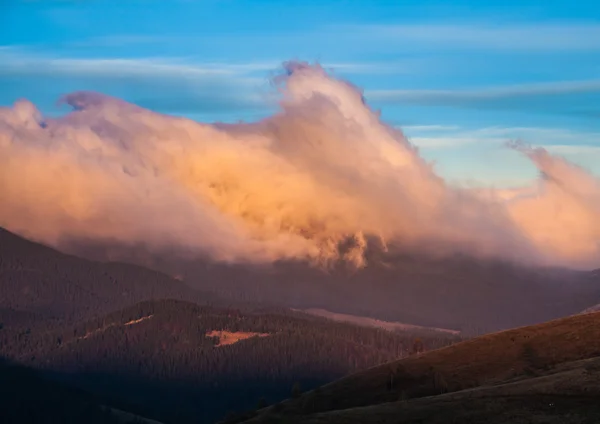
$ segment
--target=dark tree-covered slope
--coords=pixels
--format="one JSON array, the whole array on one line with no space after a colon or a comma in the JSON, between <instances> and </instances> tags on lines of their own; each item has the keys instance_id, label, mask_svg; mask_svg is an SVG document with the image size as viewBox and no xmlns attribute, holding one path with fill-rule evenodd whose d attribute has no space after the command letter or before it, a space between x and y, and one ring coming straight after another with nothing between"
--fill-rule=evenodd
<instances>
[{"instance_id":1,"label":"dark tree-covered slope","mask_svg":"<svg viewBox=\"0 0 600 424\"><path fill-rule=\"evenodd\" d=\"M51 320L64 320L71 321L103 314L131 305L146 299L175 298L197 301L206 301L210 299L209 295L201 294L178 281L163 274L132 265L117 263L99 263L64 254L45 246L31 242L0 228L0 324L26 325L43 320L47 326Z\"/></svg>"},{"instance_id":2,"label":"dark tree-covered slope","mask_svg":"<svg viewBox=\"0 0 600 424\"><path fill-rule=\"evenodd\" d=\"M264 397L269 404L289 396L296 382L305 391L355 371L367 368L408 354L414 346L416 338L420 338L426 350L440 347L459 340L455 336L433 331L394 334L383 330L359 327L300 314L250 313L232 309L222 309L172 300L146 302L73 327L36 336L20 335L21 342L5 341L5 347L18 346L20 352L9 352L27 364L42 367L56 377L95 393L138 407L135 412L167 422L213 422L231 410L251 410Z\"/></svg>"},{"instance_id":3,"label":"dark tree-covered slope","mask_svg":"<svg viewBox=\"0 0 600 424\"><path fill-rule=\"evenodd\" d=\"M83 391L74 389L46 378L41 373L31 369L0 360L0 421L4 424L26 424L30 423L59 424L119 424L132 421L121 419L100 403L98 399Z\"/></svg>"}]
</instances>

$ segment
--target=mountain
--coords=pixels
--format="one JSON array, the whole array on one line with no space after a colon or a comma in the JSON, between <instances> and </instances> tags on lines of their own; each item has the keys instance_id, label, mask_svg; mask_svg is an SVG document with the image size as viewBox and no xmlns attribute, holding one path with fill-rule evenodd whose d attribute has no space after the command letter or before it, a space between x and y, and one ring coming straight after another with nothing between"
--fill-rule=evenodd
<instances>
[{"instance_id":1,"label":"mountain","mask_svg":"<svg viewBox=\"0 0 600 424\"><path fill-rule=\"evenodd\" d=\"M600 301L600 276L594 273L548 268L536 268L496 261L482 261L462 256L443 259L412 254L387 259L385 263L374 260L366 268L352 271L342 269L322 270L300 263L281 262L268 266L198 262L179 263L169 268L165 262L159 264L174 272L178 272L189 285L202 290L216 293L222 297L247 301L260 301L298 309L324 309L332 312L362 316L387 321L452 329L475 335L514 327L539 323L576 313Z\"/></svg>"},{"instance_id":2,"label":"mountain","mask_svg":"<svg viewBox=\"0 0 600 424\"><path fill-rule=\"evenodd\" d=\"M367 368L408 354L418 337L427 349L459 341L458 335L420 329L394 333L375 328L358 327L280 308L223 301L216 296L194 290L183 283L162 273L123 263L96 262L61 253L51 248L24 239L5 230L0 230L0 355L17 363L43 370L43 376L101 397L104 403L118 409L171 422L209 422L223 416L230 409L252 409L263 396L271 403L285 398L295 383L306 389L328 382L354 371ZM207 276L214 285L226 282L223 275L216 273Z\"/></svg>"},{"instance_id":3,"label":"mountain","mask_svg":"<svg viewBox=\"0 0 600 424\"><path fill-rule=\"evenodd\" d=\"M95 411L119 411L121 419L133 415L167 423L212 422L234 409L238 414L234 421L252 417L254 413L239 413L295 395L293 399L263 410L252 419L261 422L272 420L319 422L322 413L328 419L357 422L366 408L384 408L373 411L386 423L398 399L407 399L416 421L431 401L433 409L465 403L466 390L475 391L481 405L501 391L512 390L538 397L539 378L552 380L552 396L572 395L579 373L586 373L585 385L595 378L595 368L571 362L600 355L598 314L584 314L542 325L507 331L456 344L465 334L537 322L573 314L600 302L600 282L597 273L533 268L493 261L475 261L464 256L442 259L409 254L353 271L341 267L325 270L294 262L281 262L266 266L214 263L208 260L153 262L163 273L124 263L92 261L68 255L0 229L0 355L43 372L43 380L90 394ZM425 400L446 390L454 401ZM314 313L360 324L333 322ZM308 309L312 315L284 308L289 307ZM179 273L187 284L168 276ZM418 325L435 327L445 331L422 329ZM587 405L585 397L573 400ZM261 306L239 302L262 302ZM304 395L301 391L321 387Z\"/></svg>"},{"instance_id":4,"label":"mountain","mask_svg":"<svg viewBox=\"0 0 600 424\"><path fill-rule=\"evenodd\" d=\"M577 313L600 302L600 273L574 271L555 268L536 268L494 260L478 260L465 256L441 258L410 252L393 256L373 253L368 266L362 269L352 270L339 266L325 270L300 262L282 261L267 265L240 263L231 264L214 262L207 258L185 260L168 252L154 255L141 247L127 248L123 246L79 243L68 246L71 253L97 260L117 257L173 275L177 275L190 287L202 291L205 301L209 293L231 302L245 302L300 309L322 309L332 312L409 324L458 330L465 334L478 334L542 322ZM103 262L87 262L75 266L80 270L73 278L99 281L90 288L111 304L118 298L117 308L146 299L166 297L195 300L187 287L161 273L121 263ZM78 305L86 304L87 300L82 301L40 306L56 311L69 311L77 316ZM44 267L43 272L67 272L72 256L62 255L55 267ZM25 286L10 303L18 306L29 289ZM23 264L20 268L20 277L32 278L33 273ZM19 240L24 252L33 250L31 242ZM69 293L67 296L85 298L85 293ZM0 241L10 234L5 231L0 234ZM37 246L38 250L48 253L50 249ZM37 313L40 308L28 309ZM104 312L117 309L103 308ZM53 257L59 253L51 250ZM81 291L80 286L71 289Z\"/></svg>"},{"instance_id":5,"label":"mountain","mask_svg":"<svg viewBox=\"0 0 600 424\"><path fill-rule=\"evenodd\" d=\"M64 254L53 249L27 240L0 228L0 323L25 326L35 324L51 325L51 321L64 320L71 322L104 314L149 299L174 298L203 302L211 301L215 296L194 290L182 283L161 273L132 265L120 263L99 263Z\"/></svg>"},{"instance_id":6,"label":"mountain","mask_svg":"<svg viewBox=\"0 0 600 424\"><path fill-rule=\"evenodd\" d=\"M4 341L5 349L13 348L19 351L4 352L26 364L43 369L56 379L110 400L112 406L166 422L213 422L233 410L250 410L263 398L270 403L288 397L296 383L303 389L310 389L358 370L365 369L409 354L418 338L421 348L433 349L461 340L457 336L436 331L418 330L394 333L379 329L355 326L298 313L246 312L235 309L223 309L174 300L144 302L111 314L69 327L33 335L18 335L28 342Z\"/></svg>"},{"instance_id":7,"label":"mountain","mask_svg":"<svg viewBox=\"0 0 600 424\"><path fill-rule=\"evenodd\" d=\"M552 422L571 423L596 422L600 416L600 405L597 401L600 391L600 313L591 313L483 336L440 349L391 362L341 379L316 390L261 411L250 422L273 422L277 419L292 423L358 423L368 419L381 423L493 422L497 423L530 422ZM549 420L547 416L555 414L556 421ZM446 420L435 419L436 414ZM502 416L501 420L494 419L496 415ZM539 415L540 421L532 420Z\"/></svg>"}]
</instances>

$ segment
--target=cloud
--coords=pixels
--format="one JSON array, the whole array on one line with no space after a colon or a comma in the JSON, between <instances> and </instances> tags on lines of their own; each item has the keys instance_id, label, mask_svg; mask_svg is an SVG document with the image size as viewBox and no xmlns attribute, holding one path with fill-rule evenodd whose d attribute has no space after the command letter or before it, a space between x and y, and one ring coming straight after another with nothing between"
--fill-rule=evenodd
<instances>
[{"instance_id":1,"label":"cloud","mask_svg":"<svg viewBox=\"0 0 600 424\"><path fill-rule=\"evenodd\" d=\"M579 155L585 155L594 154L592 155L600 154L600 145L552 145L550 146L546 146L546 149L550 152L558 154ZM600 140L600 137L597 139Z\"/></svg>"},{"instance_id":2,"label":"cloud","mask_svg":"<svg viewBox=\"0 0 600 424\"><path fill-rule=\"evenodd\" d=\"M466 135L439 137L427 137L419 136L410 138L410 141L419 147L419 148L434 149L455 148L471 144L480 143L484 140L481 139L469 134L464 134Z\"/></svg>"},{"instance_id":3,"label":"cloud","mask_svg":"<svg viewBox=\"0 0 600 424\"><path fill-rule=\"evenodd\" d=\"M23 48L0 46L0 82L10 88L17 82L32 91L66 87L70 90L102 91L109 94L125 96L129 101L157 111L182 114L213 114L246 111L265 111L274 106L273 100L267 79L263 77L265 72L275 73L281 62L267 60L244 63L225 63L209 62L197 63L175 58L79 58L57 57L30 52ZM322 65L330 70L353 74L364 73L391 72L396 68L379 64L339 62Z\"/></svg>"},{"instance_id":4,"label":"cloud","mask_svg":"<svg viewBox=\"0 0 600 424\"><path fill-rule=\"evenodd\" d=\"M439 165L436 160L437 169L441 170L447 178L452 178L453 182L475 187L480 187L490 184L497 186L512 186L529 182L534 175L522 159L505 151L505 143L517 140L522 140L545 149L550 153L569 159L596 172L600 171L598 164L600 157L600 133L591 131L576 131L562 128L510 127L457 128L433 125L425 126L404 127L409 140L418 147L422 154L431 159L439 159ZM504 167L491 167L482 163L487 158L494 158L499 163L504 163ZM464 167L465 160L472 166Z\"/></svg>"},{"instance_id":5,"label":"cloud","mask_svg":"<svg viewBox=\"0 0 600 424\"><path fill-rule=\"evenodd\" d=\"M469 103L503 99L542 96L548 96L583 93L600 93L600 80L586 80L582 81L563 81L494 87L486 87L474 89L458 90L373 90L367 91L366 95L373 101L389 103L400 102L431 103Z\"/></svg>"},{"instance_id":6,"label":"cloud","mask_svg":"<svg viewBox=\"0 0 600 424\"><path fill-rule=\"evenodd\" d=\"M252 71L276 68L274 63L259 63L229 64L213 63L195 64L171 59L151 58L129 59L103 58L61 58L24 53L17 49L0 50L0 79L7 81L17 81L31 89L42 88L46 90L53 87L68 87L72 90L100 90L111 94L122 93L131 101L149 108L158 109L165 112L186 113L244 110L250 110L267 107L269 99L263 95L267 80L251 76Z\"/></svg>"},{"instance_id":7,"label":"cloud","mask_svg":"<svg viewBox=\"0 0 600 424\"><path fill-rule=\"evenodd\" d=\"M518 127L505 127L463 128L454 126L433 126L409 126L404 128L409 135L412 142L420 147L429 148L449 148L478 143L497 144L505 143L510 140L526 140L531 143L543 146L549 150L559 152L559 150L574 152L587 150L591 151L595 146L591 144L600 142L600 133L594 132L581 132L560 128ZM582 144L586 142L590 144Z\"/></svg>"},{"instance_id":8,"label":"cloud","mask_svg":"<svg viewBox=\"0 0 600 424\"><path fill-rule=\"evenodd\" d=\"M88 39L71 42L68 45L80 47L96 47L100 46L107 47L111 47L127 45L133 45L154 44L166 42L177 41L178 37L168 36L133 34L119 34L117 35L113 34L111 35L107 35L88 38Z\"/></svg>"},{"instance_id":9,"label":"cloud","mask_svg":"<svg viewBox=\"0 0 600 424\"><path fill-rule=\"evenodd\" d=\"M162 77L201 78L231 75L250 70L261 70L269 68L262 64L246 64L240 65L218 64L211 64L193 65L161 59L73 59L55 58L23 57L13 56L9 58L5 58L5 62L0 70L5 75L19 74L26 75L55 74L80 75L100 77L126 77L130 76L141 77L149 76L156 77Z\"/></svg>"},{"instance_id":10,"label":"cloud","mask_svg":"<svg viewBox=\"0 0 600 424\"><path fill-rule=\"evenodd\" d=\"M242 82L247 81L255 83L257 79L243 78L246 74L255 71L275 70L279 66L278 62L271 61L248 63L191 63L175 58L73 58L55 57L42 54L33 54L21 48L10 46L0 46L0 75L54 75L105 77L161 77L198 79L214 77L240 77Z\"/></svg>"},{"instance_id":11,"label":"cloud","mask_svg":"<svg viewBox=\"0 0 600 424\"><path fill-rule=\"evenodd\" d=\"M568 22L564 23L530 24L475 24L471 23L459 24L402 24L380 25L360 25L343 27L349 32L364 34L371 39L380 39L393 40L398 43L419 43L421 47L434 46L460 50L465 49L487 49L518 51L592 51L600 49L600 25L593 23Z\"/></svg>"},{"instance_id":12,"label":"cloud","mask_svg":"<svg viewBox=\"0 0 600 424\"><path fill-rule=\"evenodd\" d=\"M460 127L455 125L404 125L403 128L407 131L437 132L444 131L454 131L460 129Z\"/></svg>"},{"instance_id":13,"label":"cloud","mask_svg":"<svg viewBox=\"0 0 600 424\"><path fill-rule=\"evenodd\" d=\"M288 62L277 82L280 92L279 111L260 121L246 124L211 125L159 114L106 95L83 92L67 95L64 100L76 110L58 119L45 118L30 101L21 101L0 112L0 226L60 247L73 240L109 240L125 244L143 244L152 249L174 249L193 256L210 256L216 260L264 262L293 258L325 265L341 260L363 267L372 249L390 253L408 249L440 254L466 253L479 257L493 257L534 263L588 267L600 265L600 189L595 177L544 150L514 145L542 174L535 194L507 200L505 195L485 194L451 186L436 173L401 132L385 124L365 103L361 92L349 83L334 78L319 66Z\"/></svg>"},{"instance_id":14,"label":"cloud","mask_svg":"<svg viewBox=\"0 0 600 424\"><path fill-rule=\"evenodd\" d=\"M431 106L441 106L486 109L517 110L584 117L589 119L594 113L590 113L589 109L595 107L596 101L600 99L600 80L584 80L580 81L563 81L465 89L443 90L375 90L366 91L365 95L369 101L379 105L400 104L409 104Z\"/></svg>"},{"instance_id":15,"label":"cloud","mask_svg":"<svg viewBox=\"0 0 600 424\"><path fill-rule=\"evenodd\" d=\"M367 74L371 75L384 74L407 74L414 73L417 69L418 66L417 61L413 60L400 63L396 62L380 63L356 63L340 62L324 63L322 64L323 68L337 72L342 72L348 74Z\"/></svg>"}]
</instances>

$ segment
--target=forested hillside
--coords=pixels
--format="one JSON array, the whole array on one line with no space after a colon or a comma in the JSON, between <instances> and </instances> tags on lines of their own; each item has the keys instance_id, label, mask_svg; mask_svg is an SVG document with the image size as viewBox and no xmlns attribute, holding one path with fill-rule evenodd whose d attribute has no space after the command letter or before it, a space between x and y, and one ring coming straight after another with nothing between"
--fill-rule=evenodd
<instances>
[{"instance_id":1,"label":"forested hillside","mask_svg":"<svg viewBox=\"0 0 600 424\"><path fill-rule=\"evenodd\" d=\"M398 333L334 322L301 314L249 313L233 309L221 309L172 300L144 302L113 314L64 329L37 334L17 334L15 339L2 340L3 353L29 365L43 368L55 377L110 399L113 404L156 419L169 422L212 422L230 412L254 409L260 402L271 403L290 396L292 392L310 389L350 373L410 354L413 349L434 349L459 340L456 336L434 331Z\"/></svg>"},{"instance_id":2,"label":"forested hillside","mask_svg":"<svg viewBox=\"0 0 600 424\"><path fill-rule=\"evenodd\" d=\"M29 326L42 324L47 327L53 321L63 321L72 322L82 319L105 314L147 299L177 298L201 302L209 302L214 296L191 289L181 282L160 273L132 265L117 263L105 263L95 262L64 254L45 246L31 242L0 228L0 323Z\"/></svg>"},{"instance_id":3,"label":"forested hillside","mask_svg":"<svg viewBox=\"0 0 600 424\"><path fill-rule=\"evenodd\" d=\"M429 349L455 342L457 337L437 332L394 333L333 322L280 308L232 304L189 288L179 281L163 274L127 264L94 262L63 254L0 229L0 355L16 362L44 370L47 376L89 391L102 398L110 405L169 422L210 422L222 417L230 410L253 409L260 402L275 402L290 395L293 387L296 392L314 387L353 372L408 354L418 337L417 349Z\"/></svg>"},{"instance_id":4,"label":"forested hillside","mask_svg":"<svg viewBox=\"0 0 600 424\"><path fill-rule=\"evenodd\" d=\"M79 424L84 422L88 424L119 424L123 422L99 403L97 399L82 391L73 389L49 380L36 371L0 360L0 422L5 424L44 423Z\"/></svg>"}]
</instances>

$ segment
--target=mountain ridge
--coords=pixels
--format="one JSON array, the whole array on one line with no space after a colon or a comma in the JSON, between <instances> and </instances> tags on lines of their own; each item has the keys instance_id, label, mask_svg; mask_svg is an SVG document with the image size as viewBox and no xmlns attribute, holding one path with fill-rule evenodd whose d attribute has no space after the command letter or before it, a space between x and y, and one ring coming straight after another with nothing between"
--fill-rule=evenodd
<instances>
[{"instance_id":1,"label":"mountain ridge","mask_svg":"<svg viewBox=\"0 0 600 424\"><path fill-rule=\"evenodd\" d=\"M298 261L280 261L270 264L218 263L203 257L193 261L171 256L166 252L160 258L141 248L80 243L70 245L69 252L96 260L112 256L107 252L116 249L118 256L144 267L150 266L160 273L175 276L175 280L204 293L205 297L214 296L230 302L241 302L296 309L324 309L330 312L423 326L445 328L461 331L465 334L478 334L542 322L577 313L600 302L600 273L594 271L586 272L555 268L538 268L494 260L480 261L461 255L445 258L425 256L409 252L386 259L389 265L384 266L375 260L364 268L350 271L341 267L323 270ZM120 262L101 262L115 268L130 266Z\"/></svg>"}]
</instances>

